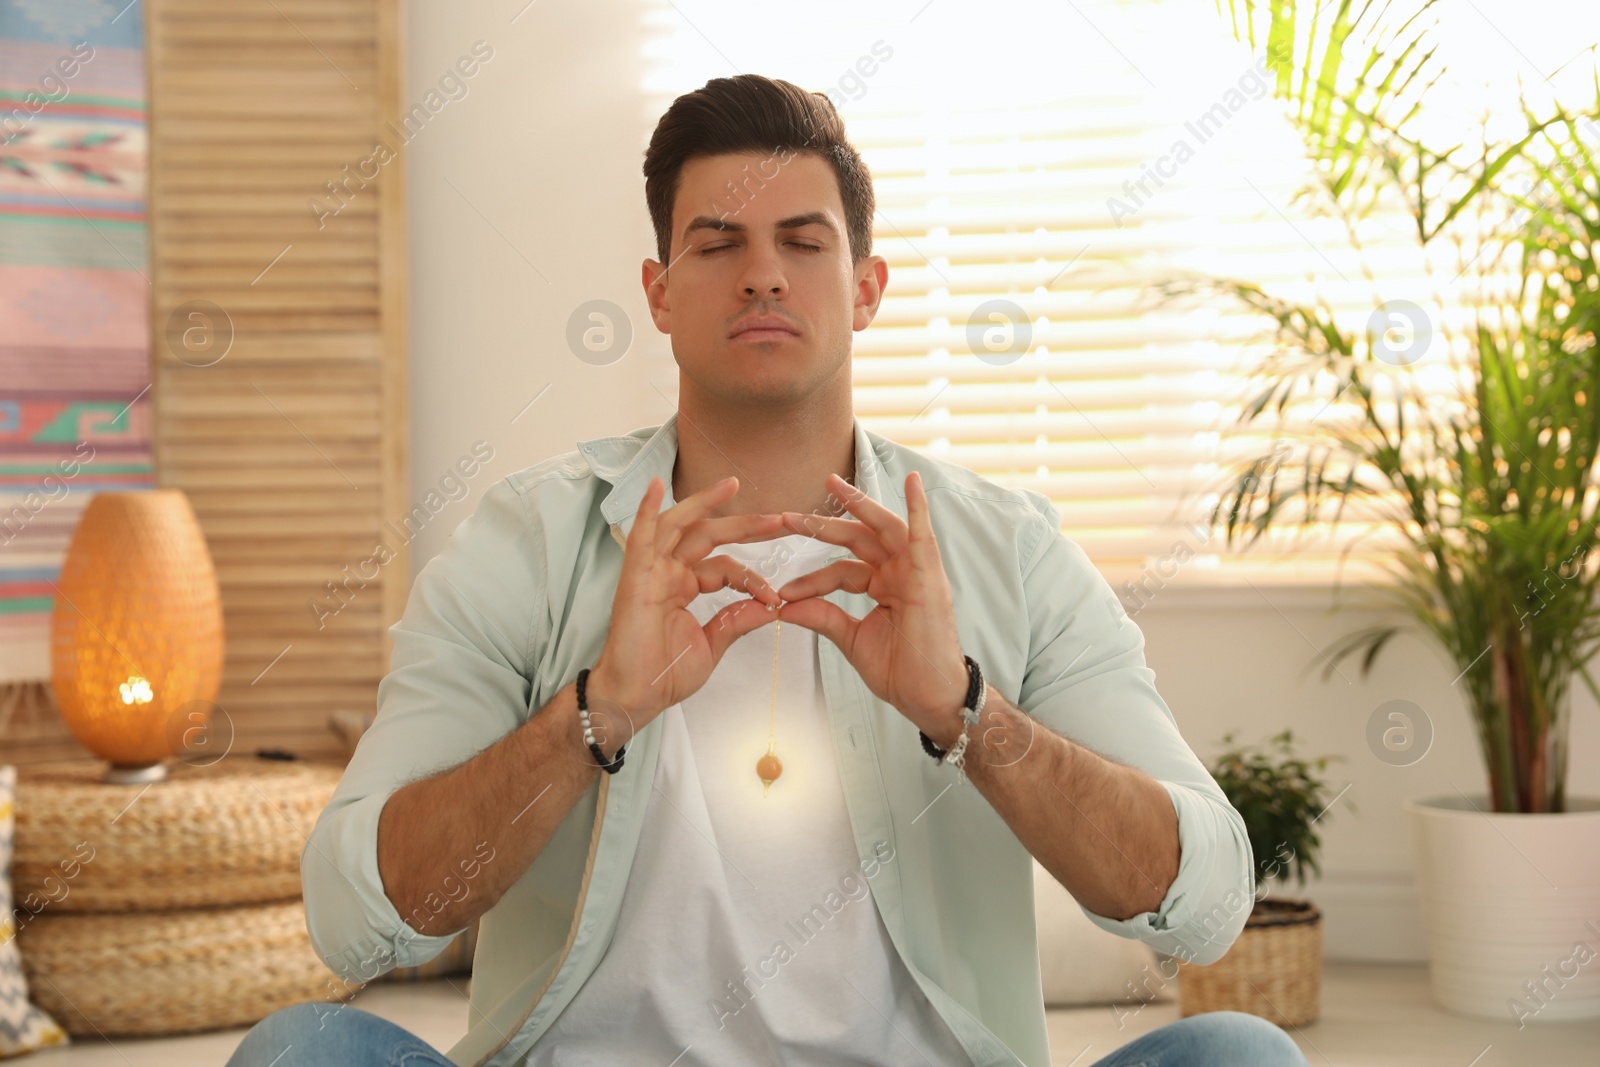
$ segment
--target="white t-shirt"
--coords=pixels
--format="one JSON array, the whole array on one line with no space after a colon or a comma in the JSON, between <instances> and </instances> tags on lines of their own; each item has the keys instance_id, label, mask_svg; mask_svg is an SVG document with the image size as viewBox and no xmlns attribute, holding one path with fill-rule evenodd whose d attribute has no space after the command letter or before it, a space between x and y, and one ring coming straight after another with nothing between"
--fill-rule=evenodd
<instances>
[{"instance_id":1,"label":"white t-shirt","mask_svg":"<svg viewBox=\"0 0 1600 1067\"><path fill-rule=\"evenodd\" d=\"M869 887L877 862L862 864L849 823L817 661L818 634L797 625L771 622L733 643L701 690L662 713L659 763L613 940L592 975L530 1052L529 1067L610 1067L620 1062L695 1067L860 1065L864 1067L970 1067L971 1060L905 968L885 928ZM797 533L769 541L717 546L768 579L775 588L820 566L836 546ZM728 603L748 595L741 589L699 595L688 608L703 624ZM756 769L771 736L783 767L765 796ZM778 656L774 715L774 642Z\"/></svg>"}]
</instances>

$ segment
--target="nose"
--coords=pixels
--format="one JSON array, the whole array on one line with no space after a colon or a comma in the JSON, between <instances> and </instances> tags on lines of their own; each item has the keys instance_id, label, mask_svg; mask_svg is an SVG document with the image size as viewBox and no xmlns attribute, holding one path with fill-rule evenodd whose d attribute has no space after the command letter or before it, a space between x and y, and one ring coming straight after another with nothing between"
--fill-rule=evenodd
<instances>
[{"instance_id":1,"label":"nose","mask_svg":"<svg viewBox=\"0 0 1600 1067\"><path fill-rule=\"evenodd\" d=\"M781 297L787 293L787 282L776 250L754 251L746 260L746 268L742 281L742 289L747 298L760 296Z\"/></svg>"}]
</instances>

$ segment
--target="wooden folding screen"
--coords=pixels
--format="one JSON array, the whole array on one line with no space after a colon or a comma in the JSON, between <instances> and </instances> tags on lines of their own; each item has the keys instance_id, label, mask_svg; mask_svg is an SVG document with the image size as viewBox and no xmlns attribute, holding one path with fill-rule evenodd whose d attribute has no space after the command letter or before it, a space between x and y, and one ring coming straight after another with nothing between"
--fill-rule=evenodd
<instances>
[{"instance_id":1,"label":"wooden folding screen","mask_svg":"<svg viewBox=\"0 0 1600 1067\"><path fill-rule=\"evenodd\" d=\"M407 505L406 286L403 145L394 133L401 101L401 27L398 0L146 0L151 141L152 314L157 480L188 492L214 554L225 610L227 658L220 704L236 733L235 748L281 747L308 756L339 750L326 718L335 709L370 710L390 653L387 627L400 616L410 581L403 531Z\"/></svg>"}]
</instances>

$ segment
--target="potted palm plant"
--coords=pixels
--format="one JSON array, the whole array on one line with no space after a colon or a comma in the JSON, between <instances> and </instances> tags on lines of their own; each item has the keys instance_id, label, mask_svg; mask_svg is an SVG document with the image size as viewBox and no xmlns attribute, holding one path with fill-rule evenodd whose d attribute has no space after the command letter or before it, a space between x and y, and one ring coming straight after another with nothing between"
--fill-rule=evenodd
<instances>
[{"instance_id":1,"label":"potted palm plant","mask_svg":"<svg viewBox=\"0 0 1600 1067\"><path fill-rule=\"evenodd\" d=\"M1328 654L1328 670L1357 653L1365 672L1395 636L1409 629L1432 641L1455 665L1487 774L1487 790L1408 800L1435 1000L1458 1013L1540 1021L1600 1016L1600 979L1578 969L1600 946L1600 800L1567 794L1568 730L1575 682L1600 697L1588 663L1599 649L1600 493L1594 473L1600 452L1600 271L1600 74L1588 115L1554 104L1541 117L1521 98L1521 126L1510 140L1467 146L1433 147L1418 133L1442 59L1430 36L1432 0L1358 5L1338 0L1330 17L1302 19L1304 48L1268 49L1276 84L1314 159L1322 201L1346 223L1358 252L1361 220L1386 202L1407 212L1423 264L1443 245L1463 263L1454 279L1432 278L1438 299L1432 308L1390 299L1369 272L1374 305L1354 321L1319 305L1287 301L1250 282L1213 279L1168 284L1169 292L1220 291L1269 317L1274 343L1242 405L1238 429L1271 432L1273 447L1232 467L1211 517L1232 545L1249 546L1273 529L1326 531L1359 520L1391 549L1366 603L1389 611L1386 622L1350 634ZM1270 40L1296 41L1295 3L1261 5L1245 0L1233 30L1252 39L1263 20Z\"/></svg>"},{"instance_id":2,"label":"potted palm plant","mask_svg":"<svg viewBox=\"0 0 1600 1067\"><path fill-rule=\"evenodd\" d=\"M1337 756L1323 756L1309 761L1295 757L1293 730L1284 730L1265 747L1236 745L1234 731L1223 735L1225 750L1208 769L1245 824L1254 860L1255 900L1243 931L1222 959L1208 965L1190 964L1179 972L1180 1013L1184 1016L1220 1010L1245 1011L1284 1026L1305 1026L1319 1017L1322 944L1322 912L1310 899L1268 896L1274 886L1285 884L1292 874L1301 887L1309 871L1320 874L1318 823L1333 802L1320 775Z\"/></svg>"}]
</instances>

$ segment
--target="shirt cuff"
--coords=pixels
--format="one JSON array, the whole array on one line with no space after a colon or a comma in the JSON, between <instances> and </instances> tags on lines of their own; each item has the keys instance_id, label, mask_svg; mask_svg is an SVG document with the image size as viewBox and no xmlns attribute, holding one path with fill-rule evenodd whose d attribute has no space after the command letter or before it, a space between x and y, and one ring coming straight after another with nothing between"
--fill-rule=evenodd
<instances>
[{"instance_id":1,"label":"shirt cuff","mask_svg":"<svg viewBox=\"0 0 1600 1067\"><path fill-rule=\"evenodd\" d=\"M418 965L436 957L461 931L443 935L423 935L405 923L384 891L377 863L377 833L380 814L390 795L376 792L333 810L326 810L309 835L300 857L307 928L314 947L325 964L345 982L366 983L397 967Z\"/></svg>"},{"instance_id":2,"label":"shirt cuff","mask_svg":"<svg viewBox=\"0 0 1600 1067\"><path fill-rule=\"evenodd\" d=\"M1095 925L1120 936L1141 941L1161 953L1203 965L1221 958L1242 930L1254 904L1252 869L1253 859L1241 816L1225 801L1172 782L1159 781L1171 799L1178 818L1180 857L1178 872L1158 909L1118 921L1080 907Z\"/></svg>"}]
</instances>

